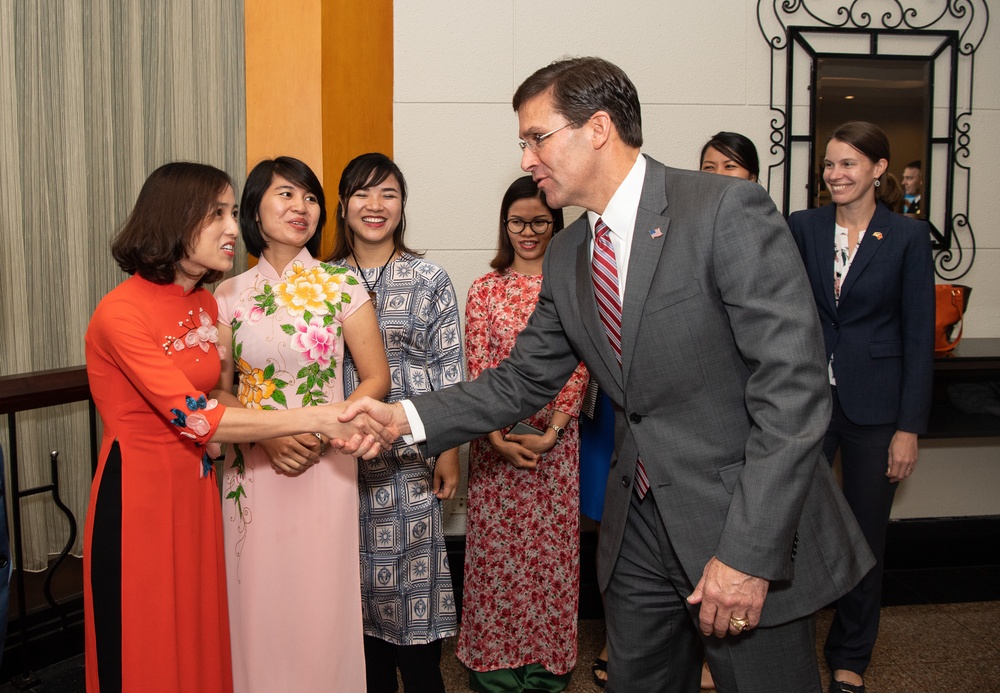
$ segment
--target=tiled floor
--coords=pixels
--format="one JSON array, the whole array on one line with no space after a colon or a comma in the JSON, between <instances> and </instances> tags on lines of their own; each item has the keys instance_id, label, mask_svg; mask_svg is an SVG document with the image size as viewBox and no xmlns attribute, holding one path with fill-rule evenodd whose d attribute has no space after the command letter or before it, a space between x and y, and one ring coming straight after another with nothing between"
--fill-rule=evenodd
<instances>
[{"instance_id":1,"label":"tiled floor","mask_svg":"<svg viewBox=\"0 0 1000 693\"><path fill-rule=\"evenodd\" d=\"M880 636L866 680L868 693L1000 693L1000 567L934 570L890 571L886 576ZM12 684L0 685L0 693L14 693L25 689L34 693L74 693L84 691L82 657L78 657L37 672L38 684L22 690ZM581 620L577 667L566 693L594 693L599 690L592 682L590 666L602 645L604 630L602 619ZM453 638L445 641L442 667L449 693L468 690L465 670L454 656ZM829 626L832 612L826 609L819 614L817 652L821 653L822 641ZM829 679L823 671L824 686Z\"/></svg>"},{"instance_id":2,"label":"tiled floor","mask_svg":"<svg viewBox=\"0 0 1000 693\"><path fill-rule=\"evenodd\" d=\"M868 693L1000 693L1000 601L934 605L884 607L879 641L867 677ZM580 621L579 662L566 693L594 693L599 690L592 682L589 664L599 651L604 633L602 620ZM73 693L84 690L82 656L39 672L40 684L26 690L36 693ZM446 641L442 667L449 692L467 691L465 670L454 656L454 638ZM819 614L819 651L822 637L829 624L831 612L825 611ZM20 690L11 684L0 686L0 693L14 693Z\"/></svg>"},{"instance_id":3,"label":"tiled floor","mask_svg":"<svg viewBox=\"0 0 1000 693\"><path fill-rule=\"evenodd\" d=\"M937 605L884 607L879 640L867 678L867 693L1000 693L1000 601ZM589 666L601 647L603 636L603 620L581 620L577 668L566 693L593 693L599 690L593 683ZM449 691L467 691L465 672L452 654L454 644L447 643L444 669ZM822 641L829 626L833 611L826 610L819 613L817 652L821 658ZM823 671L824 686L828 685L828 675Z\"/></svg>"}]
</instances>

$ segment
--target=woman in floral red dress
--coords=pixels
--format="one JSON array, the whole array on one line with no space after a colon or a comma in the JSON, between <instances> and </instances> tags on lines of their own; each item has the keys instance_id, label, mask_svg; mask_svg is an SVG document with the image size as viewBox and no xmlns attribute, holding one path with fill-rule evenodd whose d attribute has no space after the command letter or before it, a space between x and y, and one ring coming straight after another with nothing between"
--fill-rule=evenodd
<instances>
[{"instance_id":1,"label":"woman in floral red dress","mask_svg":"<svg viewBox=\"0 0 1000 693\"><path fill-rule=\"evenodd\" d=\"M579 490L577 417L588 378L582 364L555 400L524 422L541 432L518 435L502 429L472 443L469 462L469 506L462 623L457 650L458 658L470 669L470 687L478 692L564 689L576 660L579 583ZM552 235L563 227L562 211L551 209L529 175L516 180L508 189L501 205L498 252L491 264L494 270L473 282L466 305L466 347L470 379L505 359L534 309L541 285L544 254Z\"/></svg>"}]
</instances>

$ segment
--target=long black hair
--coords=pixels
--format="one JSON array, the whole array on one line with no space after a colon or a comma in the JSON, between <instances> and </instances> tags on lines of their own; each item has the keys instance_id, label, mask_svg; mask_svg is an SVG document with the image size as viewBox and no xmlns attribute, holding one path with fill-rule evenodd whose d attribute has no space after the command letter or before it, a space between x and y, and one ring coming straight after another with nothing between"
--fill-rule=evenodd
<instances>
[{"instance_id":1,"label":"long black hair","mask_svg":"<svg viewBox=\"0 0 1000 693\"><path fill-rule=\"evenodd\" d=\"M699 164L704 160L707 149L711 147L738 164L751 174L754 181L758 181L760 168L758 154L754 144L750 139L740 133L721 131L712 137L702 148Z\"/></svg>"},{"instance_id":2,"label":"long black hair","mask_svg":"<svg viewBox=\"0 0 1000 693\"><path fill-rule=\"evenodd\" d=\"M381 153L366 153L355 158L348 163L341 175L338 188L338 206L337 223L338 233L332 250L327 260L331 262L344 259L353 253L353 231L349 226L346 219L347 202L357 191L383 183L391 175L396 176L400 189L401 215L399 224L393 231L394 252L419 256L423 254L406 246L404 240L406 221L405 209L407 197L407 185L401 170L392 159Z\"/></svg>"}]
</instances>

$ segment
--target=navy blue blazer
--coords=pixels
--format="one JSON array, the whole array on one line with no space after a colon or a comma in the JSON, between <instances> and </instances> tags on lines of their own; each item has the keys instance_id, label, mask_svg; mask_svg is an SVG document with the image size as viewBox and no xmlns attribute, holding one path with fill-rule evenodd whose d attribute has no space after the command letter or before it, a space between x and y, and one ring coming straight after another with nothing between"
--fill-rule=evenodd
<instances>
[{"instance_id":1,"label":"navy blue blazer","mask_svg":"<svg viewBox=\"0 0 1000 693\"><path fill-rule=\"evenodd\" d=\"M925 434L931 404L934 352L935 306L934 275L929 227L926 223L894 213L880 202L858 248L841 291L839 307L834 300L835 205L793 213L788 222L806 268L822 326L828 360L834 354L834 372L840 404L848 420L860 425L895 424L898 430Z\"/></svg>"}]
</instances>

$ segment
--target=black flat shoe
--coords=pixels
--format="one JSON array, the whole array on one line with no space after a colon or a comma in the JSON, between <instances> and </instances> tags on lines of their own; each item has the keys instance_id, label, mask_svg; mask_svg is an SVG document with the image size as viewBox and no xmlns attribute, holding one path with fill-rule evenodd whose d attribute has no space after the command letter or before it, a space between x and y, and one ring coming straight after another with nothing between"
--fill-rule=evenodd
<instances>
[{"instance_id":1,"label":"black flat shoe","mask_svg":"<svg viewBox=\"0 0 1000 693\"><path fill-rule=\"evenodd\" d=\"M859 685L855 685L845 682L833 680L830 684L829 693L867 693L864 684Z\"/></svg>"},{"instance_id":2,"label":"black flat shoe","mask_svg":"<svg viewBox=\"0 0 1000 693\"><path fill-rule=\"evenodd\" d=\"M607 676L607 668L608 662L598 657L594 661L592 665L592 674L594 682L597 686L604 689L607 681L598 676L598 672L604 672Z\"/></svg>"}]
</instances>

